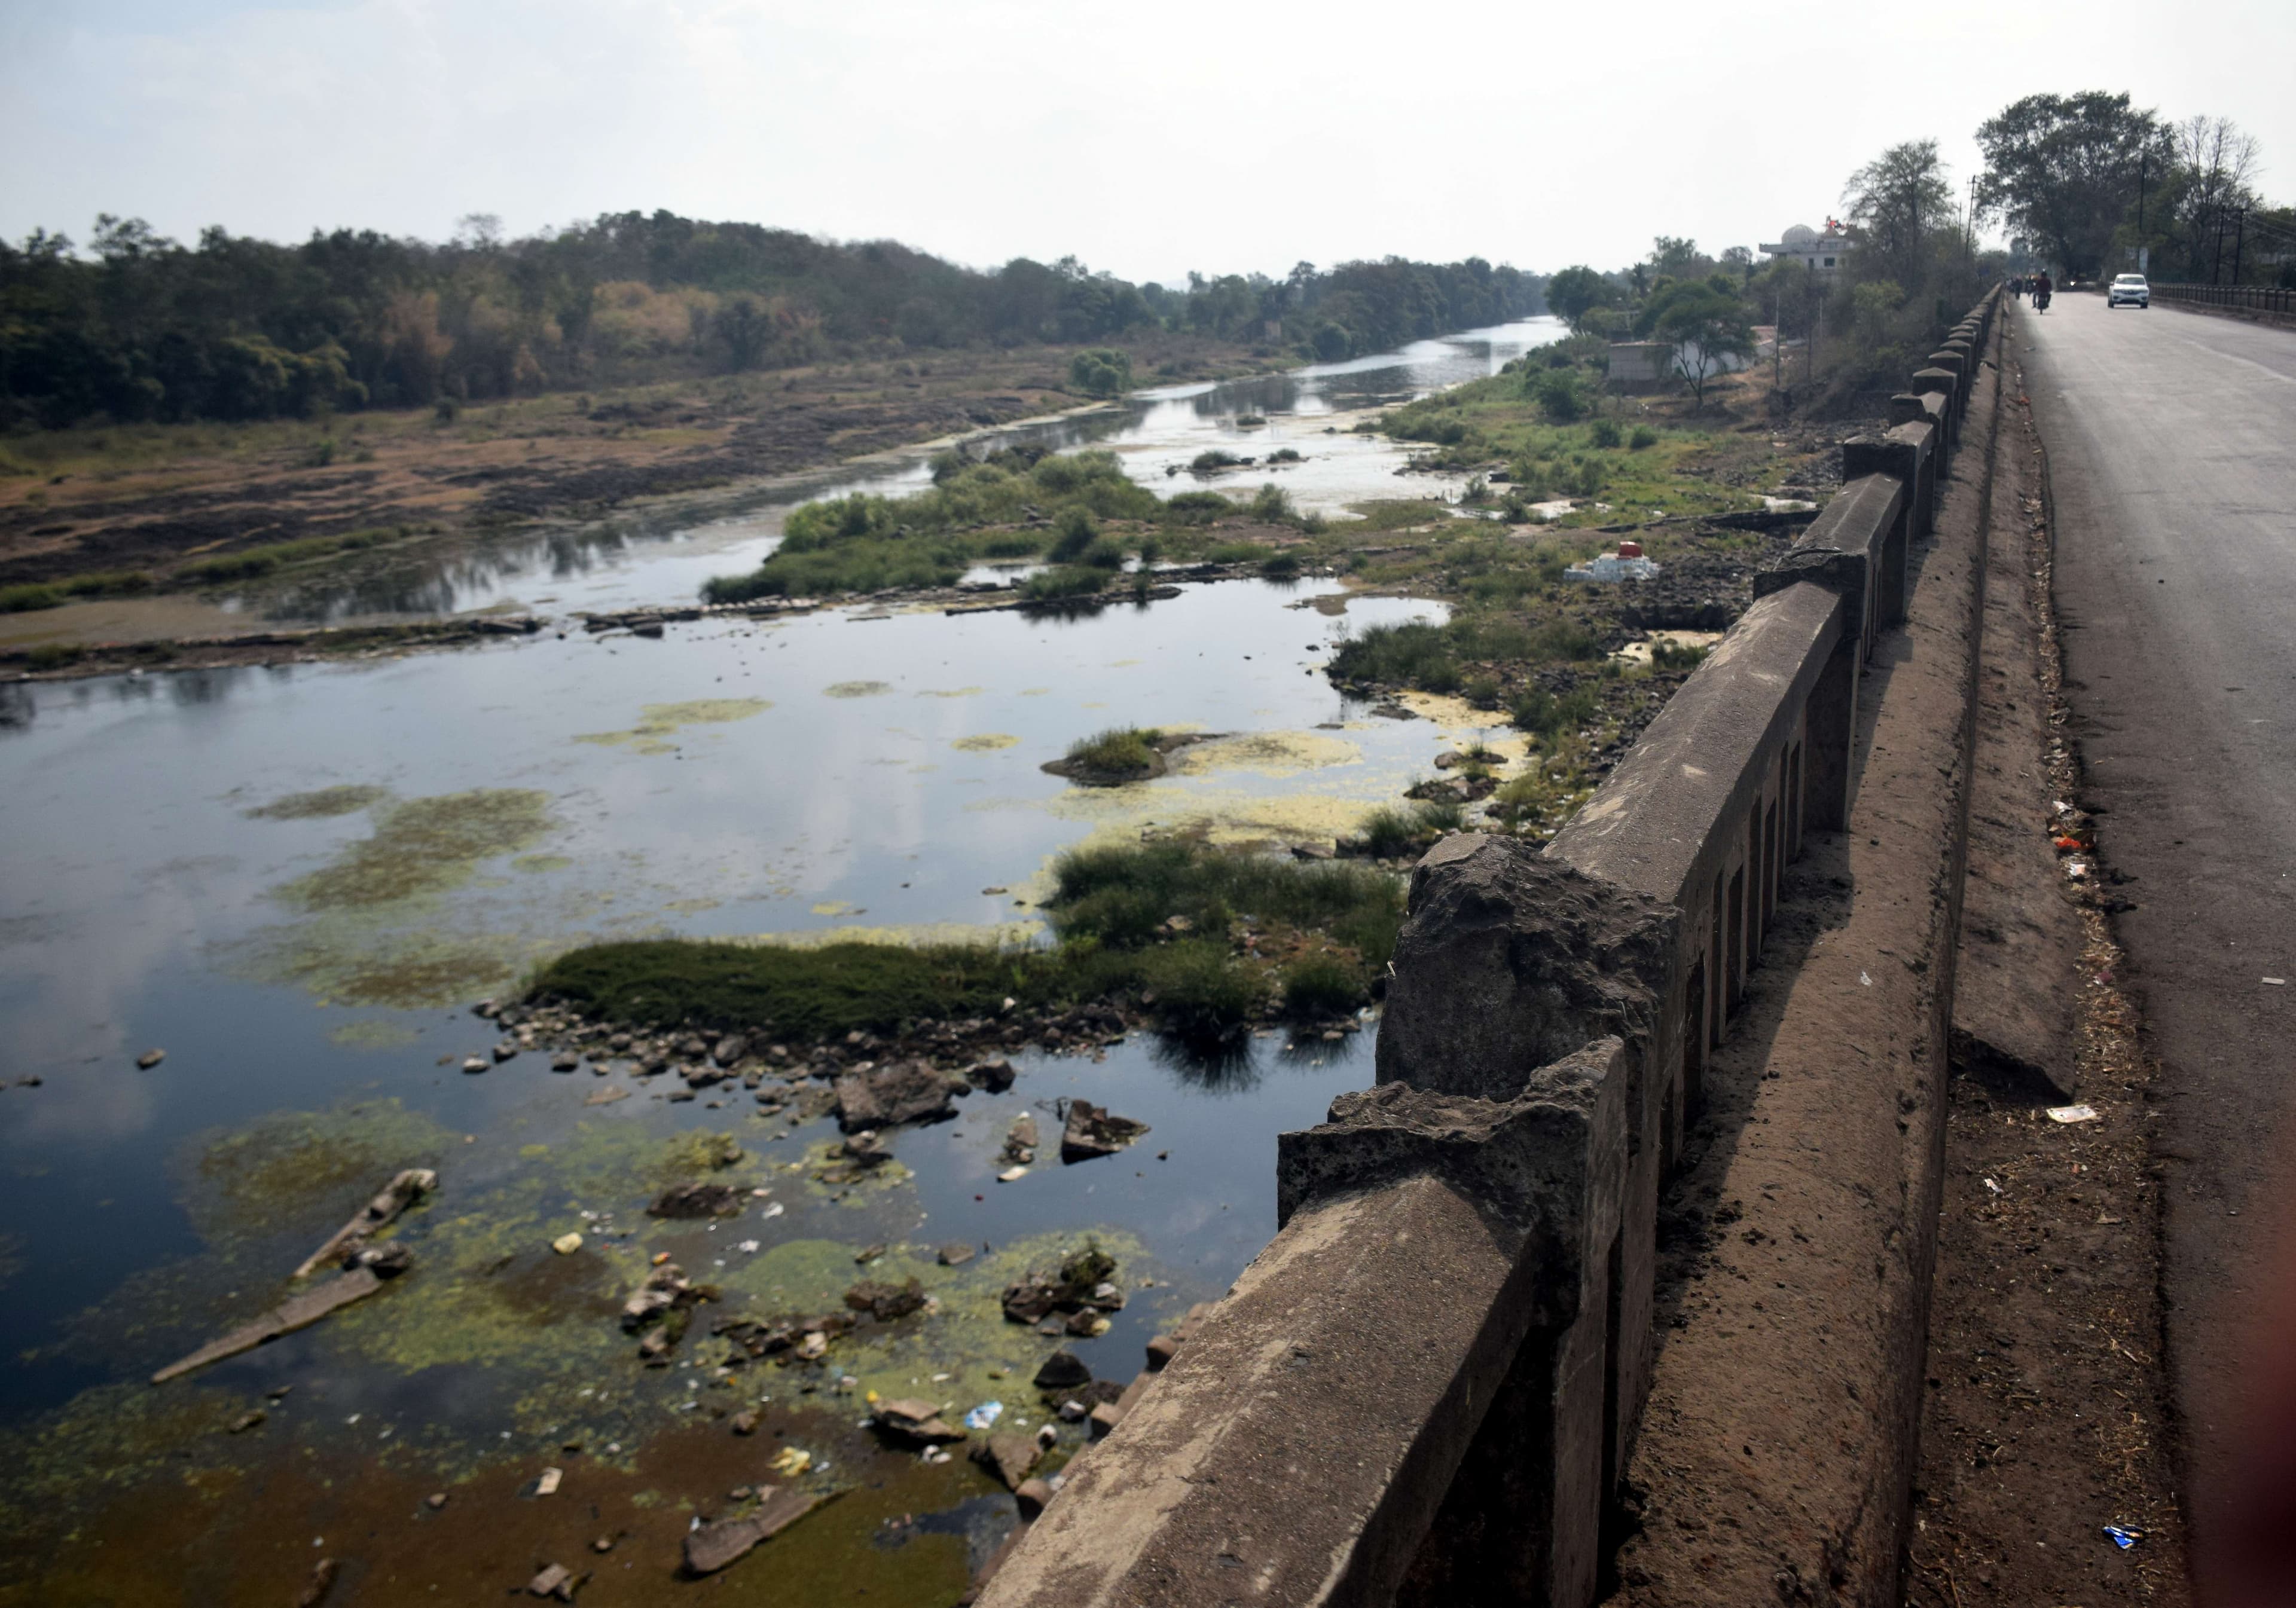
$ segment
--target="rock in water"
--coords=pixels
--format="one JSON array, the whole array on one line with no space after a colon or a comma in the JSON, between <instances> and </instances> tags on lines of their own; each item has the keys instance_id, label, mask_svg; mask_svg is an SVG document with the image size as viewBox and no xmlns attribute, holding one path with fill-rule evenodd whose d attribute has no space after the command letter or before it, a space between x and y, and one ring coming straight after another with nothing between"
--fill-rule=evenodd
<instances>
[{"instance_id":1,"label":"rock in water","mask_svg":"<svg viewBox=\"0 0 2296 1608\"><path fill-rule=\"evenodd\" d=\"M873 1410L872 1421L877 1428L914 1443L923 1444L964 1441L968 1437L965 1431L949 1424L937 1415L939 1410L931 1401L906 1399L879 1402Z\"/></svg>"},{"instance_id":2,"label":"rock in water","mask_svg":"<svg viewBox=\"0 0 2296 1608\"><path fill-rule=\"evenodd\" d=\"M1042 1456L1043 1449L1033 1436L1009 1433L991 1435L985 1442L976 1445L971 1454L973 1460L996 1475L1010 1490L1017 1490Z\"/></svg>"},{"instance_id":3,"label":"rock in water","mask_svg":"<svg viewBox=\"0 0 2296 1608\"><path fill-rule=\"evenodd\" d=\"M150 1070L165 1059L166 1052L163 1049L154 1048L136 1057L135 1064L139 1069Z\"/></svg>"},{"instance_id":4,"label":"rock in water","mask_svg":"<svg viewBox=\"0 0 2296 1608\"><path fill-rule=\"evenodd\" d=\"M968 1069L964 1075L972 1085L990 1092L1001 1092L1012 1086L1015 1073L1009 1061L1002 1057L983 1061Z\"/></svg>"},{"instance_id":5,"label":"rock in water","mask_svg":"<svg viewBox=\"0 0 2296 1608\"><path fill-rule=\"evenodd\" d=\"M922 1309L926 1300L919 1282L913 1278L899 1286L873 1280L864 1280L847 1291L843 1298L846 1306L857 1312L865 1312L882 1322L891 1322Z\"/></svg>"},{"instance_id":6,"label":"rock in water","mask_svg":"<svg viewBox=\"0 0 2296 1608\"><path fill-rule=\"evenodd\" d=\"M1062 1140L1062 1163L1071 1163L1112 1155L1150 1130L1149 1125L1110 1113L1107 1109L1079 1098L1070 1102Z\"/></svg>"},{"instance_id":7,"label":"rock in water","mask_svg":"<svg viewBox=\"0 0 2296 1608\"><path fill-rule=\"evenodd\" d=\"M557 1598L563 1601L572 1601L576 1581L570 1571L559 1564L551 1564L537 1573L529 1583L526 1589L530 1596L540 1598Z\"/></svg>"},{"instance_id":8,"label":"rock in water","mask_svg":"<svg viewBox=\"0 0 2296 1608\"><path fill-rule=\"evenodd\" d=\"M1023 1112L1014 1118L1004 1144L1001 1158L1010 1164L1025 1165L1033 1161L1039 1140L1037 1126L1032 1114Z\"/></svg>"},{"instance_id":9,"label":"rock in water","mask_svg":"<svg viewBox=\"0 0 2296 1608\"><path fill-rule=\"evenodd\" d=\"M905 1122L945 1118L955 1114L950 1080L923 1061L911 1060L865 1072L851 1072L840 1076L835 1086L840 1129L849 1133Z\"/></svg>"},{"instance_id":10,"label":"rock in water","mask_svg":"<svg viewBox=\"0 0 2296 1608\"><path fill-rule=\"evenodd\" d=\"M1089 1384L1093 1376L1089 1366L1067 1350L1060 1350L1051 1353L1031 1381L1037 1389L1049 1391L1070 1390Z\"/></svg>"},{"instance_id":11,"label":"rock in water","mask_svg":"<svg viewBox=\"0 0 2296 1608\"><path fill-rule=\"evenodd\" d=\"M423 1196L438 1189L438 1173L428 1169L409 1169L399 1171L350 1221L293 1272L292 1277L299 1279L329 1264L340 1263Z\"/></svg>"},{"instance_id":12,"label":"rock in water","mask_svg":"<svg viewBox=\"0 0 2296 1608\"><path fill-rule=\"evenodd\" d=\"M701 1181L673 1185L647 1207L647 1214L661 1218L687 1219L739 1215L746 1198L745 1191L732 1186Z\"/></svg>"},{"instance_id":13,"label":"rock in water","mask_svg":"<svg viewBox=\"0 0 2296 1608\"><path fill-rule=\"evenodd\" d=\"M685 1541L684 1568L690 1576L706 1576L726 1567L819 1505L823 1497L786 1488L762 1487L760 1506L749 1514L703 1524L689 1531Z\"/></svg>"}]
</instances>

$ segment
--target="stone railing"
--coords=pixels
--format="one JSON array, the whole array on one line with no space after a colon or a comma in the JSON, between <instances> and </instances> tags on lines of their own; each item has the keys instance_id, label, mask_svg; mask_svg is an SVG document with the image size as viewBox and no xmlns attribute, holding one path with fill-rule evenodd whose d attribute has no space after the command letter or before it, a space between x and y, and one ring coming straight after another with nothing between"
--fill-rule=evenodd
<instances>
[{"instance_id":1,"label":"stone railing","mask_svg":"<svg viewBox=\"0 0 2296 1608\"><path fill-rule=\"evenodd\" d=\"M1578 1607L1596 1595L1604 1518L1652 1378L1657 1208L1710 1055L1725 1040L1776 910L1781 870L1811 831L1841 831L1849 818L1859 677L1878 638L1905 616L1909 547L1925 535L2000 296L1980 303L1892 403L1893 428L1844 446L1844 486L1784 560L1758 580L1756 599L1576 818L1542 851L1511 838L1458 834L1432 849L1415 869L1378 1046L1376 1087L1334 1101L1327 1122L1278 1141L1279 1233L1064 1483L983 1589L988 1608L1505 1601Z\"/></svg>"}]
</instances>

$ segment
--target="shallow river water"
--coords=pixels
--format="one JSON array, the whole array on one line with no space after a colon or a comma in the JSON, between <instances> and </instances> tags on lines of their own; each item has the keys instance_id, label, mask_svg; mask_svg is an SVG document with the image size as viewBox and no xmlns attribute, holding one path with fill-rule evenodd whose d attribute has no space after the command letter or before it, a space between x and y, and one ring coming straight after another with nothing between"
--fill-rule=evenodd
<instances>
[{"instance_id":1,"label":"shallow river water","mask_svg":"<svg viewBox=\"0 0 2296 1608\"><path fill-rule=\"evenodd\" d=\"M1382 719L1337 696L1317 667L1338 638L1369 623L1441 616L1437 603L1238 581L1075 620L920 612L673 624L664 641L552 637L386 662L0 687L0 1608L77 1592L138 1602L286 1600L322 1554L346 1559L345 1602L434 1601L515 1587L546 1560L597 1571L583 1601L638 1600L668 1579L682 1530L798 1446L837 1500L726 1577L734 1596L947 1602L1013 1518L1012 1499L974 1465L890 1454L856 1431L857 1403L809 1395L750 1440L728 1435L723 1415L774 1392L773 1376L720 1379L695 1340L675 1368L643 1369L614 1315L659 1250L754 1314L835 1310L861 1245L893 1246L873 1276L922 1279L943 1314L850 1351L854 1387L1042 1414L1027 1378L1053 1343L996 1316L996 1290L1093 1232L1116 1254L1130 1302L1104 1337L1073 1343L1103 1378L1129 1378L1147 1337L1226 1286L1273 1231L1273 1134L1318 1120L1334 1092L1368 1084L1374 1021L1344 1042L1295 1050L1264 1037L1237 1063L1207 1069L1138 1034L1095 1054L1025 1057L1009 1094L972 1096L959 1122L895 1136L898 1166L865 1188L818 1181L833 1122L791 1123L742 1101L671 1103L625 1073L555 1075L532 1053L472 1078L456 1065L498 1036L467 1007L566 945L607 935L991 932L1026 942L1050 857L1077 842L1198 825L1234 841L1329 841L1475 729L1463 708L1429 704L1432 720ZM1313 443L1288 485L1311 508L1379 495L1395 450L1366 437L1316 436L1320 413L1471 376L1551 333L1535 324L1242 387L1136 398L1108 420L1044 428L1113 444L1151 485L1249 406L1271 419L1252 438ZM278 1300L284 1275L395 1170L436 1167L440 1196L404 1227L416 1271L318 1326L161 1388L144 1375ZM675 599L770 548L780 503L713 531L631 534L430 583L452 608L547 591L555 611ZM997 1185L997 1148L1014 1114L1085 1096L1152 1127L1130 1152ZM1216 732L1151 784L1083 790L1039 770L1078 735L1129 722ZM702 1132L731 1136L745 1154L722 1176L774 1192L722 1227L651 1220L642 1208ZM153 1492L193 1490L203 1517L165 1543L150 1539ZM569 1502L529 1492L543 1466L563 1466ZM948 1240L983 1253L960 1269L933 1260ZM922 479L914 458L883 466L896 485ZM618 1525L627 1544L584 1555Z\"/></svg>"}]
</instances>

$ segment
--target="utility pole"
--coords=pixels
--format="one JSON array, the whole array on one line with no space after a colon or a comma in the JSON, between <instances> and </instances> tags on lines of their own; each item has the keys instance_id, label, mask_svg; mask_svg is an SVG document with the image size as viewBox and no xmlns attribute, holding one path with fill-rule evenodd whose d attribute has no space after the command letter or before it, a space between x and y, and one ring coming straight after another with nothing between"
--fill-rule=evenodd
<instances>
[{"instance_id":1,"label":"utility pole","mask_svg":"<svg viewBox=\"0 0 2296 1608\"><path fill-rule=\"evenodd\" d=\"M2247 208L2243 205L2234 209L2235 224L2234 257L2232 283L2237 287L2242 282L2242 252L2244 237L2244 223Z\"/></svg>"}]
</instances>

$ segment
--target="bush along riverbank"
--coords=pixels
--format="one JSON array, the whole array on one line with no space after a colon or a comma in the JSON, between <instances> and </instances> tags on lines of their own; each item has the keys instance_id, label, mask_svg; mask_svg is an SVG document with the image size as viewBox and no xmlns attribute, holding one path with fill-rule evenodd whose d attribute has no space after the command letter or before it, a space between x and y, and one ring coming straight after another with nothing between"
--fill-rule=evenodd
<instances>
[{"instance_id":1,"label":"bush along riverbank","mask_svg":"<svg viewBox=\"0 0 2296 1608\"><path fill-rule=\"evenodd\" d=\"M956 1067L1024 1046L1091 1047L1138 1026L1154 1029L1186 1049L1215 1052L1266 1022L1310 1034L1355 1032L1358 1011L1375 999L1402 918L1404 885L1390 870L1357 863L1304 862L1171 838L1136 845L1079 849L1059 858L1046 911L1055 942L1044 948L833 943L815 946L678 939L611 943L576 949L543 967L527 991L529 1004L553 1008L570 1048L601 1042L656 1073L668 1071L701 1033L744 1041L728 1060L755 1089L775 1073L830 1075L849 1060L922 1059Z\"/></svg>"}]
</instances>

